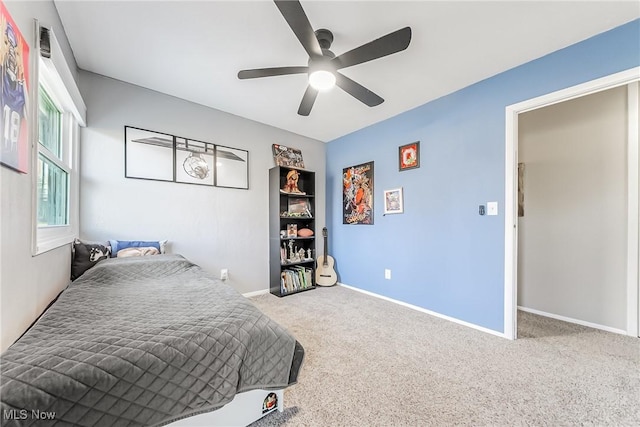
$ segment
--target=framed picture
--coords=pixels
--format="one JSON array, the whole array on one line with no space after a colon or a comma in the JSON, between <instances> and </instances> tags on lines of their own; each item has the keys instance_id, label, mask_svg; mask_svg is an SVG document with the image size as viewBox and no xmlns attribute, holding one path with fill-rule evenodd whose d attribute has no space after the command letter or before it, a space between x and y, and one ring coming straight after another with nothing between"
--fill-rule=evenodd
<instances>
[{"instance_id":1,"label":"framed picture","mask_svg":"<svg viewBox=\"0 0 640 427\"><path fill-rule=\"evenodd\" d=\"M176 173L176 182L214 186L214 160L215 146L209 143L181 138L176 137L175 169Z\"/></svg>"},{"instance_id":2,"label":"framed picture","mask_svg":"<svg viewBox=\"0 0 640 427\"><path fill-rule=\"evenodd\" d=\"M167 134L126 126L125 129L125 177L151 180L166 181L175 181L174 172L174 136Z\"/></svg>"},{"instance_id":3,"label":"framed picture","mask_svg":"<svg viewBox=\"0 0 640 427\"><path fill-rule=\"evenodd\" d=\"M420 166L420 142L415 142L410 144L404 145L399 147L399 171L417 168Z\"/></svg>"},{"instance_id":4,"label":"framed picture","mask_svg":"<svg viewBox=\"0 0 640 427\"><path fill-rule=\"evenodd\" d=\"M349 167L343 169L343 224L363 224L370 225L374 223L373 210L374 196L374 161Z\"/></svg>"},{"instance_id":5,"label":"framed picture","mask_svg":"<svg viewBox=\"0 0 640 427\"><path fill-rule=\"evenodd\" d=\"M216 169L215 167L216 174L215 185L219 187L235 188L240 189L249 189L249 171L248 167L249 155L249 151L221 146L217 145L215 148Z\"/></svg>"},{"instance_id":6,"label":"framed picture","mask_svg":"<svg viewBox=\"0 0 640 427\"><path fill-rule=\"evenodd\" d=\"M2 60L1 76L3 89L1 97L2 114L0 122L0 160L1 164L21 173L27 173L29 162L29 119L27 102L29 97L29 47L20 30L9 13L4 3L0 1L0 28L2 40L0 44L0 56Z\"/></svg>"},{"instance_id":7,"label":"framed picture","mask_svg":"<svg viewBox=\"0 0 640 427\"><path fill-rule=\"evenodd\" d=\"M295 168L304 169L304 163L302 155L301 150L287 147L277 144L273 144L272 149L275 162L277 166L286 167L291 167Z\"/></svg>"},{"instance_id":8,"label":"framed picture","mask_svg":"<svg viewBox=\"0 0 640 427\"><path fill-rule=\"evenodd\" d=\"M384 193L384 214L394 214L403 213L403 188L395 188L397 189L385 190Z\"/></svg>"},{"instance_id":9,"label":"framed picture","mask_svg":"<svg viewBox=\"0 0 640 427\"><path fill-rule=\"evenodd\" d=\"M125 178L131 178L172 182L241 189L249 189L249 152L245 150L222 146L207 142L189 139L169 134L142 129L129 126L125 126Z\"/></svg>"}]
</instances>

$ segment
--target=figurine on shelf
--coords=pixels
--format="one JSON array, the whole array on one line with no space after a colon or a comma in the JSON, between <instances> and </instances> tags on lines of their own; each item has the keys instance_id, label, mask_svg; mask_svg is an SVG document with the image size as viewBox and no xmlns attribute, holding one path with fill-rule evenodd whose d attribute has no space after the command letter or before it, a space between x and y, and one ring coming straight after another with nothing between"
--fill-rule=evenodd
<instances>
[{"instance_id":1,"label":"figurine on shelf","mask_svg":"<svg viewBox=\"0 0 640 427\"><path fill-rule=\"evenodd\" d=\"M290 170L286 176L286 183L284 187L281 191L285 193L298 194L306 194L298 188L298 184L299 174L296 170Z\"/></svg>"},{"instance_id":2,"label":"figurine on shelf","mask_svg":"<svg viewBox=\"0 0 640 427\"><path fill-rule=\"evenodd\" d=\"M312 259L311 250L311 248L308 248L307 251L307 259Z\"/></svg>"},{"instance_id":3,"label":"figurine on shelf","mask_svg":"<svg viewBox=\"0 0 640 427\"><path fill-rule=\"evenodd\" d=\"M294 240L289 240L288 247L289 245L289 252L288 261L291 262L295 262L294 259Z\"/></svg>"}]
</instances>

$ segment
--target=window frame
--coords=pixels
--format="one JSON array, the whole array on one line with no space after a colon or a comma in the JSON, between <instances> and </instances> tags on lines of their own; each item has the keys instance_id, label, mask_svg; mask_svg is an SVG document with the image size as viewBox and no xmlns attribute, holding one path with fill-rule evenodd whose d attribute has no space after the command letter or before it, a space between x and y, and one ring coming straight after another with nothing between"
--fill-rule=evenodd
<instances>
[{"instance_id":1,"label":"window frame","mask_svg":"<svg viewBox=\"0 0 640 427\"><path fill-rule=\"evenodd\" d=\"M38 113L40 98L39 88L41 84L48 96L61 113L60 133L62 145L61 150L61 159L45 147L39 143L39 114L32 114L34 124L30 127L34 133L32 151L32 207L32 255L38 255L71 243L79 234L79 180L78 176L79 154L79 124L75 117L72 97L61 76L52 61L47 60L38 55L34 65L36 69L33 89L35 104L32 111ZM38 226L38 198L37 167L38 157L41 152L51 161L68 173L68 192L67 196L68 224L62 225Z\"/></svg>"}]
</instances>

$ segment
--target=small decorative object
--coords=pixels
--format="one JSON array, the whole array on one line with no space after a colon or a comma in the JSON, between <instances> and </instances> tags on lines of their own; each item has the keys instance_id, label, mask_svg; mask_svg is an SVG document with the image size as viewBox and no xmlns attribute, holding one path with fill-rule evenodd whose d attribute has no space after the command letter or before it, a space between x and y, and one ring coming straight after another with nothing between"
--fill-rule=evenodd
<instances>
[{"instance_id":1,"label":"small decorative object","mask_svg":"<svg viewBox=\"0 0 640 427\"><path fill-rule=\"evenodd\" d=\"M402 171L419 167L420 165L419 152L420 142L415 142L410 144L404 145L399 147L399 170Z\"/></svg>"},{"instance_id":2,"label":"small decorative object","mask_svg":"<svg viewBox=\"0 0 640 427\"><path fill-rule=\"evenodd\" d=\"M297 233L298 237L310 237L314 234L312 230L308 228L301 228L303 229L299 229Z\"/></svg>"},{"instance_id":3,"label":"small decorative object","mask_svg":"<svg viewBox=\"0 0 640 427\"><path fill-rule=\"evenodd\" d=\"M20 173L27 173L29 162L29 133L30 123L28 102L29 98L29 65L30 57L28 44L3 2L0 2L0 15L2 44L0 42L0 56L2 60L2 68L1 72L2 84L1 104L2 110L2 129L0 133L0 163ZM36 110L35 120L38 119Z\"/></svg>"},{"instance_id":4,"label":"small decorative object","mask_svg":"<svg viewBox=\"0 0 640 427\"><path fill-rule=\"evenodd\" d=\"M298 187L298 183L299 175L298 171L292 169L287 173L286 178L286 182L284 186L281 191L284 193L295 194L300 194L304 195L305 193L301 191Z\"/></svg>"},{"instance_id":5,"label":"small decorative object","mask_svg":"<svg viewBox=\"0 0 640 427\"><path fill-rule=\"evenodd\" d=\"M293 240L289 240L288 247L289 245L289 253L288 260L291 262L293 258L294 250L293 248L294 242Z\"/></svg>"},{"instance_id":6,"label":"small decorative object","mask_svg":"<svg viewBox=\"0 0 640 427\"><path fill-rule=\"evenodd\" d=\"M295 217L293 216L302 217L311 217L309 200L306 198L289 198L288 203L288 210L287 212L289 217Z\"/></svg>"},{"instance_id":7,"label":"small decorative object","mask_svg":"<svg viewBox=\"0 0 640 427\"><path fill-rule=\"evenodd\" d=\"M286 238L287 236L287 230L280 230L280 238Z\"/></svg>"},{"instance_id":8,"label":"small decorative object","mask_svg":"<svg viewBox=\"0 0 640 427\"><path fill-rule=\"evenodd\" d=\"M403 213L403 188L396 188L398 189L384 190L384 214L392 214Z\"/></svg>"},{"instance_id":9,"label":"small decorative object","mask_svg":"<svg viewBox=\"0 0 640 427\"><path fill-rule=\"evenodd\" d=\"M343 170L343 224L365 224L370 225L374 223L373 217L374 161L342 169Z\"/></svg>"},{"instance_id":10,"label":"small decorative object","mask_svg":"<svg viewBox=\"0 0 640 427\"><path fill-rule=\"evenodd\" d=\"M311 248L308 248L307 251L307 257L308 259L312 259L312 253Z\"/></svg>"},{"instance_id":11,"label":"small decorative object","mask_svg":"<svg viewBox=\"0 0 640 427\"><path fill-rule=\"evenodd\" d=\"M293 167L301 169L304 169L304 164L302 154L300 150L291 148L277 144L272 145L274 159L277 166L286 167Z\"/></svg>"},{"instance_id":12,"label":"small decorative object","mask_svg":"<svg viewBox=\"0 0 640 427\"><path fill-rule=\"evenodd\" d=\"M287 237L290 238L296 238L297 236L297 224L288 224L287 227Z\"/></svg>"}]
</instances>

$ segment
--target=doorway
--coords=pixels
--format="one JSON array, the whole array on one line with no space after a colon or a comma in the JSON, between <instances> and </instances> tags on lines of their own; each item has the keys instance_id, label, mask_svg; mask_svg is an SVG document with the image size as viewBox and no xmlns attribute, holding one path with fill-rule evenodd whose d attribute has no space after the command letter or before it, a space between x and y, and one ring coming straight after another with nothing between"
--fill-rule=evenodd
<instances>
[{"instance_id":1,"label":"doorway","mask_svg":"<svg viewBox=\"0 0 640 427\"><path fill-rule=\"evenodd\" d=\"M522 114L617 87L625 87L618 90L628 90L628 126L627 157L627 207L626 242L622 241L623 247L621 253L625 254L622 276L624 289L618 289L618 305L626 309L626 319L617 319L618 324L624 325L623 329L613 331L638 336L639 325L638 316L638 308L640 304L638 288L638 107L638 81L639 69L637 68L507 107L506 112L505 225L505 337L513 339L517 338L518 276L519 227L518 222L517 172L519 139L519 121Z\"/></svg>"}]
</instances>

